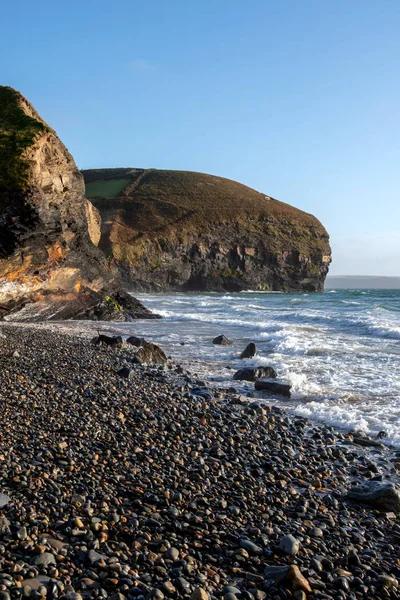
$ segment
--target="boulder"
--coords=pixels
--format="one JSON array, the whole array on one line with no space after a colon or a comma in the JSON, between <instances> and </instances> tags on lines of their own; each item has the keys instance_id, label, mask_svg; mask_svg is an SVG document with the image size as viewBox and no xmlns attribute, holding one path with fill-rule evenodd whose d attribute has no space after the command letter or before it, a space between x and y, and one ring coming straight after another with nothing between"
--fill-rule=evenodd
<instances>
[{"instance_id":1,"label":"boulder","mask_svg":"<svg viewBox=\"0 0 400 600\"><path fill-rule=\"evenodd\" d=\"M232 341L227 338L223 335L218 335L220 336L215 337L212 342L213 344L218 345L227 346L232 345Z\"/></svg>"},{"instance_id":2,"label":"boulder","mask_svg":"<svg viewBox=\"0 0 400 600\"><path fill-rule=\"evenodd\" d=\"M167 358L163 350L155 344L146 342L138 351L132 360L132 362L136 364L155 365L163 365L167 363Z\"/></svg>"},{"instance_id":3,"label":"boulder","mask_svg":"<svg viewBox=\"0 0 400 600\"><path fill-rule=\"evenodd\" d=\"M277 377L277 374L273 367L267 366L268 367L259 366L261 367L249 368L244 368L237 371L233 376L233 380L240 380L254 382L262 378L269 378L273 379Z\"/></svg>"},{"instance_id":4,"label":"boulder","mask_svg":"<svg viewBox=\"0 0 400 600\"><path fill-rule=\"evenodd\" d=\"M136 347L142 347L146 344L146 340L143 338L142 338L135 336L131 336L126 339L126 343L130 344Z\"/></svg>"},{"instance_id":5,"label":"boulder","mask_svg":"<svg viewBox=\"0 0 400 600\"><path fill-rule=\"evenodd\" d=\"M120 336L109 336L104 334L100 334L91 341L96 345L99 345L111 347L121 347L123 342L122 337Z\"/></svg>"},{"instance_id":6,"label":"boulder","mask_svg":"<svg viewBox=\"0 0 400 600\"><path fill-rule=\"evenodd\" d=\"M367 505L374 509L384 512L393 512L397 514L400 513L400 493L398 488L394 483L377 481L367 481L354 487L349 490L345 497L354 502Z\"/></svg>"},{"instance_id":7,"label":"boulder","mask_svg":"<svg viewBox=\"0 0 400 600\"><path fill-rule=\"evenodd\" d=\"M241 359L249 359L255 356L257 351L257 349L255 343L251 342L246 347L243 351L240 356Z\"/></svg>"},{"instance_id":8,"label":"boulder","mask_svg":"<svg viewBox=\"0 0 400 600\"><path fill-rule=\"evenodd\" d=\"M266 391L270 392L274 394L282 395L290 397L291 393L291 385L283 382L265 378L266 379L261 379L255 382L255 389L258 391Z\"/></svg>"}]
</instances>

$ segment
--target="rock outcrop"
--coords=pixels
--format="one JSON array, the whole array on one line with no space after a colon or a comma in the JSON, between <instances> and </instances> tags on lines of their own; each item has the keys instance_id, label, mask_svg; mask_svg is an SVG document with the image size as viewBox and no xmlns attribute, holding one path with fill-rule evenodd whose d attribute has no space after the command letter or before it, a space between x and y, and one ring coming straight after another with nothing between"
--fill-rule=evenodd
<instances>
[{"instance_id":1,"label":"rock outcrop","mask_svg":"<svg viewBox=\"0 0 400 600\"><path fill-rule=\"evenodd\" d=\"M86 198L83 178L70 154L54 132L21 94L11 88L0 86L0 318L11 320L30 320L84 318L94 318L110 320L125 320L137 317L151 317L151 313L136 300L123 291L116 279L107 268L104 255L96 246L100 239L100 216L97 210Z\"/></svg>"},{"instance_id":2,"label":"rock outcrop","mask_svg":"<svg viewBox=\"0 0 400 600\"><path fill-rule=\"evenodd\" d=\"M315 217L233 181L200 173L135 169L102 169L83 171L87 195L99 210L102 220L100 247L105 253L114 272L119 274L134 290L191 290L238 291L246 289L288 291L322 291L331 258L328 233Z\"/></svg>"}]
</instances>

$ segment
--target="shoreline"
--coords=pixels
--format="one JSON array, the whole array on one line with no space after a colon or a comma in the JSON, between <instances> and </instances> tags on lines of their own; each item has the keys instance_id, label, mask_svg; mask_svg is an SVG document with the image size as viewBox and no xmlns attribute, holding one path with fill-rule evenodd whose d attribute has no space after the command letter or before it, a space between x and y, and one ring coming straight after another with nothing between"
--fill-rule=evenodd
<instances>
[{"instance_id":1,"label":"shoreline","mask_svg":"<svg viewBox=\"0 0 400 600\"><path fill-rule=\"evenodd\" d=\"M135 349L110 350L90 344L89 335L84 337L43 324L1 323L0 334L0 410L3 433L0 442L1 493L11 497L0 518L0 542L4 547L2 600L28 595L78 600L82 598L177 598L198 594L194 600L206 600L202 593L228 600L272 598L352 598L398 598L397 580L400 576L400 521L397 510L380 512L343 498L355 484L373 480L399 483L400 452L392 448L365 448L357 446L336 428L315 422L260 403L259 399L215 391L215 398L201 398L190 393L197 384L175 364L168 370L130 365ZM134 369L130 380L118 378L116 371L126 365ZM294 569L276 574L272 567L296 565L301 575Z\"/></svg>"}]
</instances>

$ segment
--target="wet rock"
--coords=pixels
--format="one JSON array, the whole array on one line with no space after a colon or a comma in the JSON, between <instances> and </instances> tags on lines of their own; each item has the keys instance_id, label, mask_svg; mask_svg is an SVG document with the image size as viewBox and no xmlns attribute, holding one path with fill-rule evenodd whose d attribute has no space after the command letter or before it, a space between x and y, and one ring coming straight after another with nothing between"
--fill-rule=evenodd
<instances>
[{"instance_id":1,"label":"wet rock","mask_svg":"<svg viewBox=\"0 0 400 600\"><path fill-rule=\"evenodd\" d=\"M262 367L248 368L244 368L237 371L233 376L233 380L242 380L254 382L262 378L276 378L277 374L273 367L268 366L266 367Z\"/></svg>"},{"instance_id":2,"label":"wet rock","mask_svg":"<svg viewBox=\"0 0 400 600\"><path fill-rule=\"evenodd\" d=\"M251 342L246 347L242 352L240 356L241 359L248 359L252 358L256 355L257 349L255 343Z\"/></svg>"},{"instance_id":3,"label":"wet rock","mask_svg":"<svg viewBox=\"0 0 400 600\"><path fill-rule=\"evenodd\" d=\"M143 347L147 343L145 339L135 336L131 336L126 339L126 343L127 343L136 347Z\"/></svg>"},{"instance_id":4,"label":"wet rock","mask_svg":"<svg viewBox=\"0 0 400 600\"><path fill-rule=\"evenodd\" d=\"M163 365L167 363L167 358L163 350L155 344L146 342L137 352L132 360L133 363L147 365Z\"/></svg>"},{"instance_id":5,"label":"wet rock","mask_svg":"<svg viewBox=\"0 0 400 600\"><path fill-rule=\"evenodd\" d=\"M198 396L207 400L211 399L213 397L211 392L208 390L204 388L193 388L191 392L194 396Z\"/></svg>"},{"instance_id":6,"label":"wet rock","mask_svg":"<svg viewBox=\"0 0 400 600\"><path fill-rule=\"evenodd\" d=\"M362 446L370 447L383 448L384 446L382 443L372 439L368 437L364 437L354 436L353 440L355 444Z\"/></svg>"},{"instance_id":7,"label":"wet rock","mask_svg":"<svg viewBox=\"0 0 400 600\"><path fill-rule=\"evenodd\" d=\"M227 346L232 345L233 342L223 335L218 335L220 336L215 337L212 341L213 344L218 345Z\"/></svg>"},{"instance_id":8,"label":"wet rock","mask_svg":"<svg viewBox=\"0 0 400 600\"><path fill-rule=\"evenodd\" d=\"M399 490L396 485L390 482L372 481L367 481L350 489L346 494L346 498L355 502L368 505L377 510L382 511L391 511L397 514L400 513L400 495Z\"/></svg>"},{"instance_id":9,"label":"wet rock","mask_svg":"<svg viewBox=\"0 0 400 600\"><path fill-rule=\"evenodd\" d=\"M91 341L96 345L100 345L113 348L120 347L121 347L123 342L121 336L110 336L103 334L99 334L99 335Z\"/></svg>"},{"instance_id":10,"label":"wet rock","mask_svg":"<svg viewBox=\"0 0 400 600\"><path fill-rule=\"evenodd\" d=\"M274 394L282 395L290 397L291 393L291 385L283 382L270 379L261 379L255 382L255 389L258 391L266 391L270 392Z\"/></svg>"}]
</instances>

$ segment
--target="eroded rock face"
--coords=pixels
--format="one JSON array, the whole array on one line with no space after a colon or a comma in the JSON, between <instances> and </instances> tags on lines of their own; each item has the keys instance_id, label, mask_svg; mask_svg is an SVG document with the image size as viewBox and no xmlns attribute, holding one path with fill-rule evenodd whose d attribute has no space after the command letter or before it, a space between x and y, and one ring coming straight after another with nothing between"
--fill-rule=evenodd
<instances>
[{"instance_id":1,"label":"eroded rock face","mask_svg":"<svg viewBox=\"0 0 400 600\"><path fill-rule=\"evenodd\" d=\"M100 244L115 270L133 289L162 291L167 290L233 291L249 289L264 291L322 291L331 258L328 233L315 217L236 182L200 173L135 169L101 169L94 171L83 171L88 192L102 217L102 230Z\"/></svg>"},{"instance_id":2,"label":"eroded rock face","mask_svg":"<svg viewBox=\"0 0 400 600\"><path fill-rule=\"evenodd\" d=\"M11 320L31 320L77 318L94 318L124 320L138 316L150 316L150 312L124 292L115 278L107 269L104 254L95 246L100 240L100 217L96 208L85 198L83 178L70 154L52 129L48 127L28 101L12 88L0 87L0 317Z\"/></svg>"}]
</instances>

